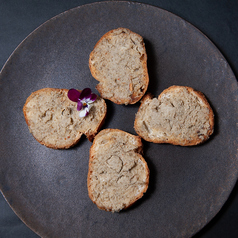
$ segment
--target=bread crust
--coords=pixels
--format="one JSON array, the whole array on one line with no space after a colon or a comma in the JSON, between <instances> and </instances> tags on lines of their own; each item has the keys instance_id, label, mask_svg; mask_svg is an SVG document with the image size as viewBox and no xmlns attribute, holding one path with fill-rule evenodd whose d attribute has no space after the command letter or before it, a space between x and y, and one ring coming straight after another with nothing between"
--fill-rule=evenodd
<instances>
[{"instance_id":1,"label":"bread crust","mask_svg":"<svg viewBox=\"0 0 238 238\"><path fill-rule=\"evenodd\" d=\"M208 115L209 127L206 132L203 136L204 137L198 137L198 136L188 139L181 138L172 136L170 138L169 135L166 139L158 137L151 137L141 126L142 114L145 109L151 102L153 98L153 94L146 94L141 101L141 104L135 118L134 124L134 128L138 135L142 137L144 140L155 143L167 143L175 145L186 146L192 146L200 144L204 142L209 139L209 138L212 134L214 129L214 114L212 109L204 94L203 93L192 88L187 86L181 86L173 85L166 89L158 96L158 100L160 101L165 96L174 92L181 90L186 89L188 93L195 95L196 95L197 98L201 100L201 104L202 106L207 108L209 112Z\"/></svg>"},{"instance_id":2,"label":"bread crust","mask_svg":"<svg viewBox=\"0 0 238 238\"><path fill-rule=\"evenodd\" d=\"M82 135L85 134L89 141L92 141L95 136L101 128L104 123L106 116L107 111L107 107L105 101L99 97L98 97L96 101L100 99L100 104L102 108L103 114L97 123L93 130L87 130L90 128L90 124L88 125L88 129L87 128L82 131L74 131L76 135L74 137L72 141L72 137L69 141L67 137L66 137L64 142L60 144L59 144L52 142L52 143L41 138L35 133L34 134L34 130L33 126L34 122L31 115L32 113L32 108L30 104L34 98L42 96L42 97L46 96L57 93L57 94L62 95L62 99L60 102L60 106L68 108L75 108L74 111L76 111L77 105L77 103L70 101L67 96L68 90L68 89L46 88L42 88L44 89L41 89L31 93L31 94L27 99L23 107L23 111L24 117L30 131L33 136L40 144L44 145L49 148L56 149L67 149L72 147L76 145L79 141ZM51 108L53 109L48 109L50 110L54 113L55 108ZM83 120L85 119L80 119L78 116L78 120ZM34 108L37 105L33 105ZM46 135L49 137L52 135ZM51 97L53 98L55 96L54 95ZM81 92L81 90L77 91ZM61 121L57 122L61 123ZM60 123L59 125L61 128ZM63 124L62 127L63 129Z\"/></svg>"},{"instance_id":3,"label":"bread crust","mask_svg":"<svg viewBox=\"0 0 238 238\"><path fill-rule=\"evenodd\" d=\"M96 88L102 97L111 101L117 104L134 104L140 100L143 96L147 90L149 82L149 78L147 66L147 56L145 46L143 39L139 34L135 33L128 29L120 27L121 28L114 29L104 34L96 44L93 50L90 54L89 59L89 67L92 75L99 83ZM113 38L114 33L119 31L128 35L128 37L135 36L141 40L141 46L143 49L143 53L141 57L140 63L142 68L143 68L143 72L141 78L142 84L139 89L134 86L137 84L132 82L134 81L130 79L134 77L132 73L131 78L126 81L128 82L122 82L122 78L118 78L117 74L112 80L116 80L118 85L122 86L122 84L125 84L124 91L127 91L128 87L131 92L130 96L126 98L119 96L113 88L110 91L114 93L113 95L108 95L108 90L104 89L107 83L103 83L104 77L100 76L99 71L103 71L105 68L99 69L94 65L93 60L96 54L95 52L101 45L104 40L109 40ZM126 70L125 66L122 70L122 72ZM108 55L109 51L104 54Z\"/></svg>"},{"instance_id":4,"label":"bread crust","mask_svg":"<svg viewBox=\"0 0 238 238\"><path fill-rule=\"evenodd\" d=\"M102 210L114 212L118 212L123 209L126 209L133 205L138 199L140 199L147 190L149 182L149 176L150 172L146 162L142 155L141 156L143 144L142 143L141 138L138 136L133 135L118 129L104 129L97 134L90 149L89 167L87 180L88 194L93 203L97 205L98 208ZM116 209L112 202L108 204L103 204L103 202L98 202L97 197L95 199L95 192L92 185L93 181L93 179L92 181L94 169L93 167L95 163L95 161L99 160L98 157L98 151L99 149L103 151L103 148L98 148L98 142L101 138L108 137L109 135L109 141L112 139L114 134L119 134L119 136L126 136L134 139L134 146L133 150L135 154L139 157L139 160L143 163L144 169L143 173L147 174L143 182L143 189L139 190L141 191L133 197L132 198L129 203L124 203L123 206ZM110 134L113 134L111 138L110 137Z\"/></svg>"}]
</instances>

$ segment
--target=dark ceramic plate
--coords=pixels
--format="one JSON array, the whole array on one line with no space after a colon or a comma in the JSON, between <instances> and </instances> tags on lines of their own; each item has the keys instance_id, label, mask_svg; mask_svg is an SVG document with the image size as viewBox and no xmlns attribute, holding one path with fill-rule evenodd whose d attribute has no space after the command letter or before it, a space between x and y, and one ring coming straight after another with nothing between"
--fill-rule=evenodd
<instances>
[{"instance_id":1,"label":"dark ceramic plate","mask_svg":"<svg viewBox=\"0 0 238 238\"><path fill-rule=\"evenodd\" d=\"M1 124L0 151L1 155L0 166L0 189L14 211L30 228L42 237L191 237L216 215L228 197L237 179L238 170L237 149L237 81L226 60L210 40L188 22L164 10L144 4L112 1L92 4L79 7L58 15L41 26L26 38L13 53L5 65L0 76L0 116ZM89 55L95 44L104 33L116 27L126 27L142 35L145 40L148 56L148 64L150 83L148 90L156 96L171 85L186 85L203 92L207 97L215 113L216 126L213 136L203 145L192 147L184 147L169 145L162 145L144 142L144 156L148 163L151 173L149 189L142 199L129 209L115 214L99 210L88 197L86 180L87 176L90 142L84 137L77 146L68 150L53 150L39 144L29 132L22 113L24 102L31 92L45 87L66 88L78 88L91 87L95 93L95 87L97 83L91 76L88 65ZM134 134L133 122L140 103L132 106L115 105L107 100L108 114L104 128L118 128Z\"/></svg>"}]
</instances>

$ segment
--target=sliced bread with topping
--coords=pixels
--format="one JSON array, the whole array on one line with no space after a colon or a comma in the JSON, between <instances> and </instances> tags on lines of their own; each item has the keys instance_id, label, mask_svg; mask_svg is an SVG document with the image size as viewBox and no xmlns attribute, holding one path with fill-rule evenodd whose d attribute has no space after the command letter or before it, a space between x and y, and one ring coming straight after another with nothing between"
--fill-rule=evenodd
<instances>
[{"instance_id":1,"label":"sliced bread with topping","mask_svg":"<svg viewBox=\"0 0 238 238\"><path fill-rule=\"evenodd\" d=\"M89 66L92 76L100 82L96 87L102 98L108 99L117 104L133 104L140 100L147 90L149 79L147 67L147 56L144 42L142 37L139 35L126 28L118 28L110 31L103 35L101 38L96 44L89 58Z\"/></svg>"},{"instance_id":2,"label":"sliced bread with topping","mask_svg":"<svg viewBox=\"0 0 238 238\"><path fill-rule=\"evenodd\" d=\"M90 149L90 154L88 176L87 180L88 192L90 198L97 206L100 209L113 212L118 212L129 207L142 197L147 190L149 182L149 169L146 162L142 156L142 143L140 137L128 133L117 129L104 129L97 134Z\"/></svg>"},{"instance_id":3,"label":"sliced bread with topping","mask_svg":"<svg viewBox=\"0 0 238 238\"><path fill-rule=\"evenodd\" d=\"M32 93L27 99L23 108L24 117L31 133L38 142L50 148L57 149L67 149L77 144L83 134L91 141L100 129L106 117L107 107L105 102L101 97L97 97L96 101L93 103L88 115L84 118L79 117L79 111L77 111L77 103L70 100L67 95L68 91L67 89L43 88Z\"/></svg>"},{"instance_id":4,"label":"sliced bread with topping","mask_svg":"<svg viewBox=\"0 0 238 238\"><path fill-rule=\"evenodd\" d=\"M190 87L182 86L171 86L163 91L156 99L150 94L145 95L141 102L141 104L135 118L134 127L137 134L147 141L157 143L169 143L174 145L187 146L197 145L207 140L213 132L214 128L214 116L213 111L203 93L197 91Z\"/></svg>"}]
</instances>

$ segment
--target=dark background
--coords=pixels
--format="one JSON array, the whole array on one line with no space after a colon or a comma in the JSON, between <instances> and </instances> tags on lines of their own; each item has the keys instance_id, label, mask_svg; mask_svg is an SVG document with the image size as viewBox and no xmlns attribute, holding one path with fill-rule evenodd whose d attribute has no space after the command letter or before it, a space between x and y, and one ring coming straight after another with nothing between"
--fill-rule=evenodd
<instances>
[{"instance_id":1,"label":"dark background","mask_svg":"<svg viewBox=\"0 0 238 238\"><path fill-rule=\"evenodd\" d=\"M140 0L139 2L150 4L167 10L181 17L191 23L204 33L218 48L227 60L237 78L238 74L238 0L201 0L197 1L187 0ZM8 58L21 41L37 27L49 19L60 13L83 4L91 3L96 1L90 0L0 0L0 67L1 69ZM232 238L238 237L238 185L237 183L229 198L215 218L196 235L195 238L221 238L225 237ZM34 233L24 224L20 220L11 209L0 193L0 238L34 238L39 237Z\"/></svg>"}]
</instances>

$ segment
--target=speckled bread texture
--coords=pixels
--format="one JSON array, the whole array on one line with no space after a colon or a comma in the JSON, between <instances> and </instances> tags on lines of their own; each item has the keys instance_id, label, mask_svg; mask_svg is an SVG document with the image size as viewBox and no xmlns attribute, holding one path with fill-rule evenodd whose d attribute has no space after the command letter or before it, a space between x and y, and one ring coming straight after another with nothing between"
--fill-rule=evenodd
<instances>
[{"instance_id":1,"label":"speckled bread texture","mask_svg":"<svg viewBox=\"0 0 238 238\"><path fill-rule=\"evenodd\" d=\"M174 145L189 146L196 145L206 141L213 132L214 126L214 114L206 98L201 92L197 91L190 87L182 86L171 86L163 91L159 96L158 99L149 94L145 95L141 102L141 105L136 115L134 126L137 134L147 141L157 143L169 143Z\"/></svg>"},{"instance_id":2,"label":"speckled bread texture","mask_svg":"<svg viewBox=\"0 0 238 238\"><path fill-rule=\"evenodd\" d=\"M90 149L90 155L88 177L87 181L88 185L88 191L90 199L96 204L99 209L114 212L118 212L129 207L142 197L147 190L149 182L149 170L146 162L140 153L142 152L142 143L140 137L128 133L117 129L104 129L97 134Z\"/></svg>"},{"instance_id":3,"label":"speckled bread texture","mask_svg":"<svg viewBox=\"0 0 238 238\"><path fill-rule=\"evenodd\" d=\"M147 90L149 79L147 67L147 56L144 42L141 36L125 28L119 28L110 31L101 37L102 38L98 41L90 55L89 62L89 67L93 77L100 82L96 87L98 91L103 98L108 99L117 104L133 104L140 100Z\"/></svg>"},{"instance_id":4,"label":"speckled bread texture","mask_svg":"<svg viewBox=\"0 0 238 238\"><path fill-rule=\"evenodd\" d=\"M82 118L79 117L79 111L77 111L77 103L69 100L67 95L68 91L67 89L44 88L34 92L28 97L23 108L25 119L31 133L38 142L50 148L57 149L66 149L76 145L84 133L90 141L91 141L100 129L105 119L106 115L107 107L105 102L102 98L98 97L91 108L89 113L86 117Z\"/></svg>"}]
</instances>

